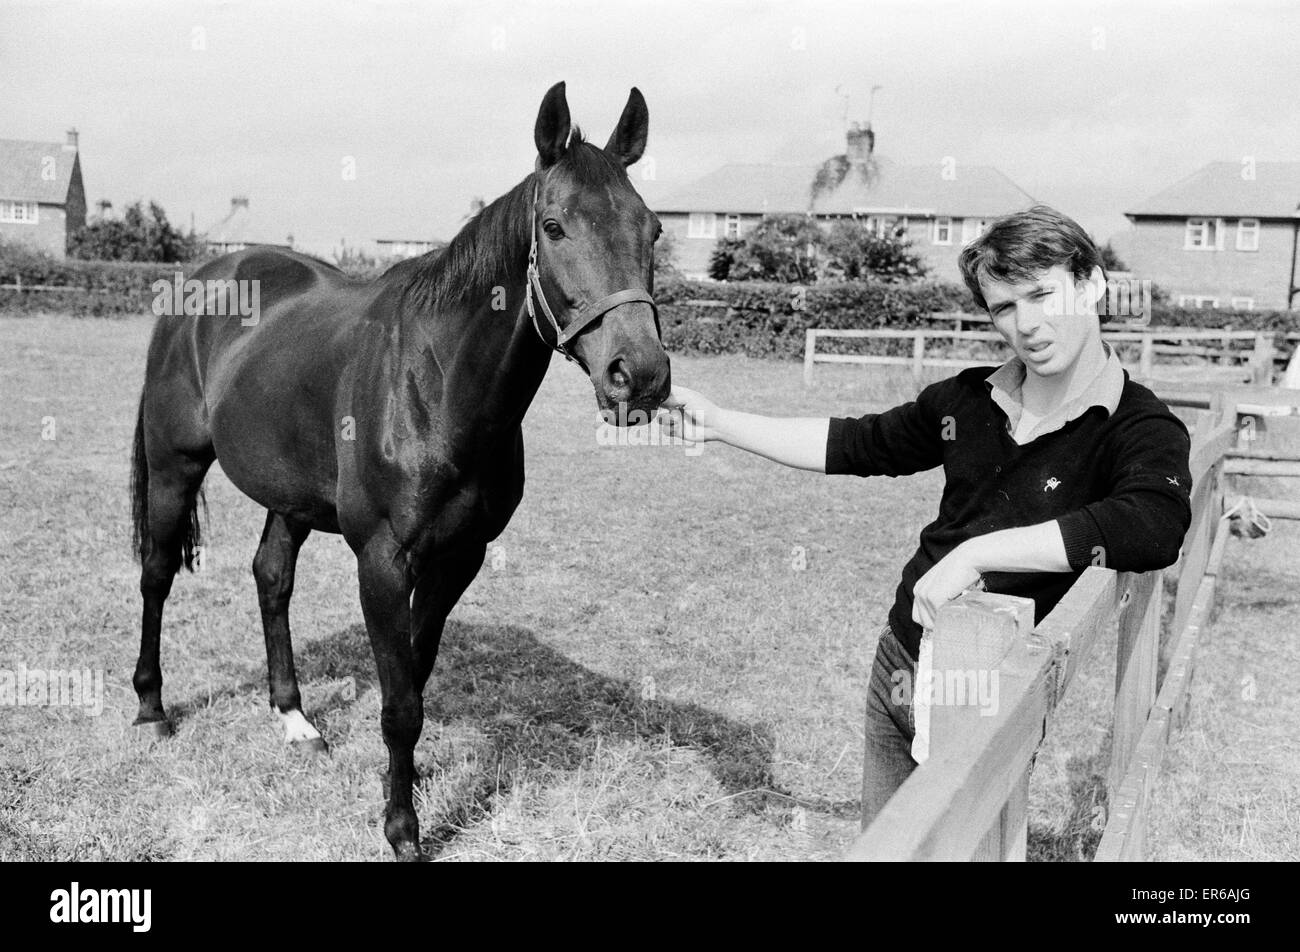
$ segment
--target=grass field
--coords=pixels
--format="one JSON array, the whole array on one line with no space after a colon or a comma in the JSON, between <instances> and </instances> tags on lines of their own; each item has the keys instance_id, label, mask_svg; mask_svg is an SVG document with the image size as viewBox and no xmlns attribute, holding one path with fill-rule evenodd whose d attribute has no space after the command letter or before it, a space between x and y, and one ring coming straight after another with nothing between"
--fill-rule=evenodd
<instances>
[{"instance_id":1,"label":"grass field","mask_svg":"<svg viewBox=\"0 0 1300 952\"><path fill-rule=\"evenodd\" d=\"M865 481L792 472L728 449L598 445L591 388L576 370L556 361L526 421L528 488L518 513L452 617L426 698L426 728L417 749L417 806L426 850L434 859L814 859L835 857L857 830L865 675L902 565L938 502L939 474ZM263 515L214 468L207 485L210 516L203 572L179 577L163 620L164 699L178 732L163 744L143 746L129 727L137 703L130 682L138 640L138 569L129 554L127 459L150 322L43 317L0 320L0 669L102 668L106 694L102 716L65 708L0 707L0 859L387 859L380 774L385 762L374 668L360 615L352 556L338 536L313 535L301 556L291 618L306 712L332 745L328 760L291 755L266 701L265 656L250 565ZM1156 859L1299 858L1300 590L1296 524L1281 524L1263 541L1231 540L1217 619L1200 658L1188 726L1176 736L1159 787L1149 846ZM1030 858L1088 859L1099 836L1093 825L1105 764L1114 645L1084 667L1040 756L1031 783ZM910 396L910 386L838 367L819 371L819 386L805 391L797 363L674 358L674 378L733 405L782 414L858 414Z\"/></svg>"}]
</instances>

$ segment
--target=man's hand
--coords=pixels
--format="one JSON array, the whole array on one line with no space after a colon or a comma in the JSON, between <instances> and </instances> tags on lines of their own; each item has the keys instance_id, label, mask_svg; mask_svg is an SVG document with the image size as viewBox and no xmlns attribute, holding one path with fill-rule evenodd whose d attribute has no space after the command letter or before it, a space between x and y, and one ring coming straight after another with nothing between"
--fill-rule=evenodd
<instances>
[{"instance_id":1,"label":"man's hand","mask_svg":"<svg viewBox=\"0 0 1300 952\"><path fill-rule=\"evenodd\" d=\"M974 585L981 578L981 573L972 560L970 547L963 544L958 546L926 572L914 587L912 617L915 622L925 628L933 628L940 607Z\"/></svg>"},{"instance_id":2,"label":"man's hand","mask_svg":"<svg viewBox=\"0 0 1300 952\"><path fill-rule=\"evenodd\" d=\"M688 388L673 386L657 417L662 432L672 437L679 437L688 443L706 442L721 439L716 429L721 412L719 407L697 392Z\"/></svg>"}]
</instances>

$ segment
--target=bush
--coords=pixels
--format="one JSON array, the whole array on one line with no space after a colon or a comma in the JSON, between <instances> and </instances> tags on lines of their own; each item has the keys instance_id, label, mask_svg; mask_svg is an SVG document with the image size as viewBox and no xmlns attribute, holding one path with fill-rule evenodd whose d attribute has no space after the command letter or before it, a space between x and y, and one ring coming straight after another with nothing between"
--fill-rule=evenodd
<instances>
[{"instance_id":1,"label":"bush","mask_svg":"<svg viewBox=\"0 0 1300 952\"><path fill-rule=\"evenodd\" d=\"M801 358L807 329L919 329L936 326L929 318L935 313L974 312L973 303L965 286L929 281L912 282L852 281L804 286L761 282L721 283L678 280L656 287L665 344L673 352L701 355L739 353L754 357ZM1300 312L1255 312L1178 309L1155 305L1152 323L1157 326L1300 332ZM910 341L873 343L873 352L910 354ZM862 342L825 341L818 349L862 352Z\"/></svg>"},{"instance_id":2,"label":"bush","mask_svg":"<svg viewBox=\"0 0 1300 952\"><path fill-rule=\"evenodd\" d=\"M898 235L878 236L865 223L855 220L838 220L826 231L812 218L801 213L765 216L756 227L742 237L718 239L711 255L709 276L718 281L765 281L809 284L826 280L910 280L922 277L926 270L922 259L912 251L906 238Z\"/></svg>"},{"instance_id":3,"label":"bush","mask_svg":"<svg viewBox=\"0 0 1300 952\"><path fill-rule=\"evenodd\" d=\"M71 260L59 260L46 252L18 243L0 243L0 284L40 285L68 289L64 291L22 291L0 288L0 311L26 313L49 311L94 316L149 313L154 296L151 285L159 279L170 281L182 266L178 264Z\"/></svg>"},{"instance_id":4,"label":"bush","mask_svg":"<svg viewBox=\"0 0 1300 952\"><path fill-rule=\"evenodd\" d=\"M92 222L71 236L68 252L71 257L85 260L178 263L188 261L198 256L203 245L196 236L187 236L170 224L162 207L155 202L150 202L147 210L138 201L127 208L121 219L104 219Z\"/></svg>"},{"instance_id":5,"label":"bush","mask_svg":"<svg viewBox=\"0 0 1300 952\"><path fill-rule=\"evenodd\" d=\"M913 252L906 238L894 236L880 237L858 221L844 219L834 222L826 239L825 248L833 273L849 280L867 280L873 278L888 280L910 280L922 277L926 271L926 266L920 257Z\"/></svg>"},{"instance_id":6,"label":"bush","mask_svg":"<svg viewBox=\"0 0 1300 952\"><path fill-rule=\"evenodd\" d=\"M656 289L666 347L676 352L698 354L742 353L749 356L790 358L802 356L806 331L811 328L837 329L874 328L908 329L932 326L928 318L931 313L962 311L970 298L964 287L933 282L894 283L886 282L841 282L807 286L768 282L718 283L677 280Z\"/></svg>"}]
</instances>

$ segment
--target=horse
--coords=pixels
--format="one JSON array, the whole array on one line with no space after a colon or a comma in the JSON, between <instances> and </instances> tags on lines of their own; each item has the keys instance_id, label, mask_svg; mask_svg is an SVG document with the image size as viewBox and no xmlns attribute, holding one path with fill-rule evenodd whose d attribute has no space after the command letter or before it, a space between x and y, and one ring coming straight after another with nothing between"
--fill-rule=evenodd
<instances>
[{"instance_id":1,"label":"horse","mask_svg":"<svg viewBox=\"0 0 1300 952\"><path fill-rule=\"evenodd\" d=\"M372 280L353 279L320 260L285 249L254 247L216 258L191 274L203 287L236 288L257 304L257 314L227 313L208 298L201 317L160 316L150 342L132 449L132 512L143 602L139 659L132 680L140 703L135 725L150 738L171 734L161 695L160 636L163 606L181 565L192 571L201 536L202 482L214 459L236 487L268 511L252 567L264 631L271 707L280 715L287 745L327 752L325 740L303 715L288 621L297 554L311 531L341 534L356 557L362 613L376 663L382 702L381 730L389 755L384 833L399 861L422 858L413 798L414 750L424 722L422 701L448 614L482 566L487 545L502 532L522 498L524 483L522 421L556 351L589 375L601 416L617 424L638 410L649 416L669 396L670 373L653 296L654 245L662 226L634 189L626 170L643 155L648 133L648 110L635 87L605 147L590 143L572 126L563 81L545 93L534 128L535 170L469 221L442 251L399 263Z\"/></svg>"}]
</instances>

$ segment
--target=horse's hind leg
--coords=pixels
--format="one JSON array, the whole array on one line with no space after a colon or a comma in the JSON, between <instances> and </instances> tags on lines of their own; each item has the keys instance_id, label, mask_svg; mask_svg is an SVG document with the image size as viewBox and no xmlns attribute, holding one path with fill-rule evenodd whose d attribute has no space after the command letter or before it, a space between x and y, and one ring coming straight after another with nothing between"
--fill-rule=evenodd
<instances>
[{"instance_id":1,"label":"horse's hind leg","mask_svg":"<svg viewBox=\"0 0 1300 952\"><path fill-rule=\"evenodd\" d=\"M297 555L310 531L310 527L274 512L269 512L253 565L263 623L267 654L270 703L280 715L285 733L285 741L301 749L324 753L328 748L319 733L302 714L300 693L295 670L288 617L290 600L293 592Z\"/></svg>"},{"instance_id":2,"label":"horse's hind leg","mask_svg":"<svg viewBox=\"0 0 1300 952\"><path fill-rule=\"evenodd\" d=\"M147 508L142 516L141 535L141 573L140 588L143 600L140 653L132 682L139 698L139 710L135 725L163 737L171 732L161 700L160 636L163 608L183 559L189 555L196 540L193 528L199 490L213 457L209 454L197 456L173 454L162 467L148 466L146 483L140 489L147 497ZM141 453L138 465L145 465Z\"/></svg>"}]
</instances>

